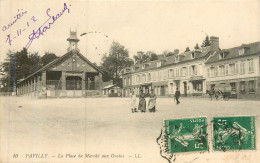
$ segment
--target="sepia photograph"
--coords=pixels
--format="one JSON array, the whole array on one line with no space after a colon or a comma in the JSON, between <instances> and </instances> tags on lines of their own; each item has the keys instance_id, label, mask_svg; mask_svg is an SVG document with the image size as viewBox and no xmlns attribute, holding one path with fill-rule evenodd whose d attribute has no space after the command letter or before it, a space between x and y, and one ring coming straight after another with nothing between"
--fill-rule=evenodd
<instances>
[{"instance_id":1,"label":"sepia photograph","mask_svg":"<svg viewBox=\"0 0 260 163\"><path fill-rule=\"evenodd\" d=\"M0 0L0 163L205 163L257 163L260 159L259 123L260 109L260 0L172 0L168 1L86 0Z\"/></svg>"}]
</instances>

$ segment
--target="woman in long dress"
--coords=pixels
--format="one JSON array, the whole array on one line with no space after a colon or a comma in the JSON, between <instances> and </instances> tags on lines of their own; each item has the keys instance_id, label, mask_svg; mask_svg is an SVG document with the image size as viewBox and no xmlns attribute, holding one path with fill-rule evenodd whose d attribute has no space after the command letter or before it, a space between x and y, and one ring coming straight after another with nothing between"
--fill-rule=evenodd
<instances>
[{"instance_id":1,"label":"woman in long dress","mask_svg":"<svg viewBox=\"0 0 260 163\"><path fill-rule=\"evenodd\" d=\"M136 96L134 92L134 91L130 94L131 100L131 107L132 113L137 112L136 101Z\"/></svg>"},{"instance_id":2,"label":"woman in long dress","mask_svg":"<svg viewBox=\"0 0 260 163\"><path fill-rule=\"evenodd\" d=\"M141 89L139 99L139 103L138 110L142 111L140 112L145 112L146 110L146 103L145 96L142 90Z\"/></svg>"},{"instance_id":3,"label":"woman in long dress","mask_svg":"<svg viewBox=\"0 0 260 163\"><path fill-rule=\"evenodd\" d=\"M150 112L155 112L156 110L156 105L155 107L156 103L156 95L155 95L153 90L151 90L150 99L148 103L148 108Z\"/></svg>"}]
</instances>

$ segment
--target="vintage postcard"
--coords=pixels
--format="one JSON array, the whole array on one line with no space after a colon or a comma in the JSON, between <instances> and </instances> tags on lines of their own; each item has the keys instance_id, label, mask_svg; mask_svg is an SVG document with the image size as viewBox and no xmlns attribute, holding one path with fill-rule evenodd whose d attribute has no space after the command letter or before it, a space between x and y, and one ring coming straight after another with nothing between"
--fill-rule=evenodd
<instances>
[{"instance_id":1,"label":"vintage postcard","mask_svg":"<svg viewBox=\"0 0 260 163\"><path fill-rule=\"evenodd\" d=\"M260 158L259 121L260 109L260 0L191 0L151 1L137 0L133 1L105 0L101 1L89 0L0 0L0 163L176 163L236 163L244 163L259 162Z\"/></svg>"}]
</instances>

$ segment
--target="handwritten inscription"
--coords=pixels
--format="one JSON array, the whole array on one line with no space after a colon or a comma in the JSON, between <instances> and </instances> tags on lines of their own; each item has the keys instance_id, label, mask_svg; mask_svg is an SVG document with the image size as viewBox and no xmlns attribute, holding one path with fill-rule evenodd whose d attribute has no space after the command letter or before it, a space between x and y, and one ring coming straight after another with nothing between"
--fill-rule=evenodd
<instances>
[{"instance_id":1,"label":"handwritten inscription","mask_svg":"<svg viewBox=\"0 0 260 163\"><path fill-rule=\"evenodd\" d=\"M28 36L29 40L27 44L26 45L27 50L35 39L39 39L41 35L45 35L44 34L47 30L51 28L51 27L64 13L65 12L67 11L69 15L70 11L70 9L68 8L66 3L64 3L64 7L60 13L59 13L54 16L50 15L50 9L49 7L46 11L47 16L49 17L37 30L33 30L33 32Z\"/></svg>"},{"instance_id":2,"label":"handwritten inscription","mask_svg":"<svg viewBox=\"0 0 260 163\"><path fill-rule=\"evenodd\" d=\"M2 31L5 31L10 28L20 19L25 15L27 14L27 11L23 11L23 10L22 8L20 12L20 9L18 9L18 13L17 13L15 17L14 15L14 20L7 25L6 25L2 27Z\"/></svg>"}]
</instances>

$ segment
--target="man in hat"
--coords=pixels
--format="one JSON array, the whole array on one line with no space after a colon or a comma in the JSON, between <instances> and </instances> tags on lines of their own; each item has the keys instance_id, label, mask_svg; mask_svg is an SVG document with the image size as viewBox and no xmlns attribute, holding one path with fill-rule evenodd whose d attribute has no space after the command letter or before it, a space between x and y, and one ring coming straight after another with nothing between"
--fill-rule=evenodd
<instances>
[{"instance_id":1,"label":"man in hat","mask_svg":"<svg viewBox=\"0 0 260 163\"><path fill-rule=\"evenodd\" d=\"M179 104L180 103L179 99L180 95L180 90L179 92L178 88L176 88L175 96L176 102L176 104Z\"/></svg>"}]
</instances>

